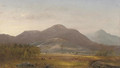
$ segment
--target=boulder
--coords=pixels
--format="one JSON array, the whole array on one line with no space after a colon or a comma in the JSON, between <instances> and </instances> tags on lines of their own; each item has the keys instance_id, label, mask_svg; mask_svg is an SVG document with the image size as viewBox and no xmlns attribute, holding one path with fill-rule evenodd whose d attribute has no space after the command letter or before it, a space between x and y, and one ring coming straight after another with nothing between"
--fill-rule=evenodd
<instances>
[{"instance_id":1,"label":"boulder","mask_svg":"<svg viewBox=\"0 0 120 68\"><path fill-rule=\"evenodd\" d=\"M93 68L120 68L120 66L115 66L108 64L104 63L106 62L100 61L93 61L90 63L90 67Z\"/></svg>"},{"instance_id":2,"label":"boulder","mask_svg":"<svg viewBox=\"0 0 120 68\"><path fill-rule=\"evenodd\" d=\"M24 63L16 65L17 68L36 68L35 65L31 64L28 62L26 63Z\"/></svg>"}]
</instances>

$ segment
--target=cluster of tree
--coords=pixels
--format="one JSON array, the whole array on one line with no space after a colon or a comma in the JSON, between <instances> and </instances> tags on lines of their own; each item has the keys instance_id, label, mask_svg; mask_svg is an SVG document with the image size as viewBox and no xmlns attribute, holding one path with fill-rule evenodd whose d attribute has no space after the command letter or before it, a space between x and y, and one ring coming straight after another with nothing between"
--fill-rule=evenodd
<instances>
[{"instance_id":1,"label":"cluster of tree","mask_svg":"<svg viewBox=\"0 0 120 68\"><path fill-rule=\"evenodd\" d=\"M101 49L96 52L96 56L114 56L115 54L114 48L103 48Z\"/></svg>"},{"instance_id":2,"label":"cluster of tree","mask_svg":"<svg viewBox=\"0 0 120 68\"><path fill-rule=\"evenodd\" d=\"M0 44L0 61L5 60L9 60L13 59L11 60L16 59L28 59L38 57L40 54L40 48L39 48L35 46L28 45L14 44Z\"/></svg>"}]
</instances>

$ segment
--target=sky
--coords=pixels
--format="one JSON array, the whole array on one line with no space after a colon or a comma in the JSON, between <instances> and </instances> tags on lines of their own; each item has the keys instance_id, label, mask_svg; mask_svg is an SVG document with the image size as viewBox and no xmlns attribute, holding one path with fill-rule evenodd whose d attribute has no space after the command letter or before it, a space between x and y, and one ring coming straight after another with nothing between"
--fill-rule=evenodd
<instances>
[{"instance_id":1,"label":"sky","mask_svg":"<svg viewBox=\"0 0 120 68\"><path fill-rule=\"evenodd\" d=\"M3 33L15 36L27 30L39 30L41 31L53 25L58 24L62 24L69 28L73 28L79 30L81 33L86 34L92 33L98 30L102 29L111 34L115 35L120 36L120 0L0 0L0 34L4 34Z\"/></svg>"}]
</instances>

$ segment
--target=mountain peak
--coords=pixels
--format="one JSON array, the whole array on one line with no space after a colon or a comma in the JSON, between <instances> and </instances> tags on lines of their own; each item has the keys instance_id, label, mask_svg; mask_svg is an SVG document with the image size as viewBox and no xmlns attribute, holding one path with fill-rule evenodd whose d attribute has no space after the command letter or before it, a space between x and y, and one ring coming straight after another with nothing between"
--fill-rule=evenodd
<instances>
[{"instance_id":1,"label":"mountain peak","mask_svg":"<svg viewBox=\"0 0 120 68\"><path fill-rule=\"evenodd\" d=\"M102 29L101 29L96 32L98 33L107 33Z\"/></svg>"},{"instance_id":2,"label":"mountain peak","mask_svg":"<svg viewBox=\"0 0 120 68\"><path fill-rule=\"evenodd\" d=\"M106 32L107 31L105 31L101 29L102 30L98 30L95 34L90 35L88 38L95 42L106 45L114 45L117 46L115 45L119 46L120 44L120 38L119 37Z\"/></svg>"},{"instance_id":3,"label":"mountain peak","mask_svg":"<svg viewBox=\"0 0 120 68\"><path fill-rule=\"evenodd\" d=\"M43 31L48 32L53 32L56 31L54 32L59 31L63 31L67 29L66 27L60 24L56 24L58 25L53 25L53 26Z\"/></svg>"},{"instance_id":4,"label":"mountain peak","mask_svg":"<svg viewBox=\"0 0 120 68\"><path fill-rule=\"evenodd\" d=\"M57 28L62 29L66 29L66 27L65 26L60 24L55 24L57 25L53 25L52 28Z\"/></svg>"}]
</instances>

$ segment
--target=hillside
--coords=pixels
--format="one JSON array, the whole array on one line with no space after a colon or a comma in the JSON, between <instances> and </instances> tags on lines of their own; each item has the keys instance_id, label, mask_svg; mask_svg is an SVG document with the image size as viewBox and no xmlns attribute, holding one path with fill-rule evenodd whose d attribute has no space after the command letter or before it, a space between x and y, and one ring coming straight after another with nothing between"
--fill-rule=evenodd
<instances>
[{"instance_id":1,"label":"hillside","mask_svg":"<svg viewBox=\"0 0 120 68\"><path fill-rule=\"evenodd\" d=\"M102 48L102 47L106 47L105 45L101 45L91 41L92 40L90 40L84 35L75 29L68 28L62 25L58 24L57 25L53 25L53 26L46 29L42 31L34 30L29 31L25 31L17 36L16 37L12 37L12 39L10 35L10 41L8 41L9 37L8 39L4 39L5 42L3 43L8 43L8 42L20 44L27 44L34 45L40 47L42 52L57 52L55 53L60 52L58 53L65 52L70 52L68 53L74 52L87 53L88 53L94 50L98 50ZM5 37L7 37L6 34ZM2 42L1 39L0 42ZM2 39L2 36L1 37Z\"/></svg>"},{"instance_id":2,"label":"hillside","mask_svg":"<svg viewBox=\"0 0 120 68\"><path fill-rule=\"evenodd\" d=\"M15 38L16 37L5 34L0 34L0 43L13 43Z\"/></svg>"}]
</instances>

